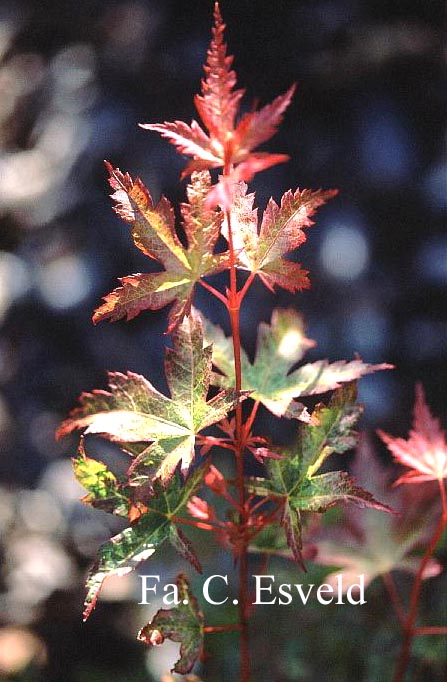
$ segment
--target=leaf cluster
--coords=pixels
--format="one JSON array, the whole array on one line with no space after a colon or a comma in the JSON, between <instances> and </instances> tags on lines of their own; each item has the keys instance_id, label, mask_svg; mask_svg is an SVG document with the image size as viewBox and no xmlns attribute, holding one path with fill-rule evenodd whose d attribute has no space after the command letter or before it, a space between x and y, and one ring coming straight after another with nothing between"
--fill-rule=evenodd
<instances>
[{"instance_id":1,"label":"leaf cluster","mask_svg":"<svg viewBox=\"0 0 447 682\"><path fill-rule=\"evenodd\" d=\"M281 524L284 528L288 545L296 561L302 565L302 541L301 512L315 512L322 513L341 502L351 502L361 507L368 507L390 512L390 508L376 500L369 492L357 485L352 477L344 471L336 471L320 472L326 461L333 453L341 454L355 447L357 441L356 434L353 429L361 413L361 408L356 403L356 389L354 384L350 384L336 392L328 405L319 404L313 413L314 423L301 424L296 443L291 448L280 450L281 457L268 460L267 467L268 478L251 479L247 485L250 492L267 498L279 499L282 507Z\"/></svg>"}]
</instances>

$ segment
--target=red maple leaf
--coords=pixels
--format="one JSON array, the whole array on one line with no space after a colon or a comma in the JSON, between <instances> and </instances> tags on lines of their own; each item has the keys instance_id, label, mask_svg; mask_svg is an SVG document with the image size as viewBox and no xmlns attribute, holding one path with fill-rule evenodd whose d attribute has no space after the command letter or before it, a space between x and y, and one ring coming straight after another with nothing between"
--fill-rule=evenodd
<instances>
[{"instance_id":1,"label":"red maple leaf","mask_svg":"<svg viewBox=\"0 0 447 682\"><path fill-rule=\"evenodd\" d=\"M241 89L236 89L236 74L232 67L233 57L228 55L224 35L225 26L217 1L214 10L214 26L212 30L212 38L205 67L205 77L202 81L201 95L195 97L195 106L207 132L193 119L190 126L182 121L166 122L159 124L140 124L142 128L158 132L176 146L179 152L192 158L183 171L182 178L194 171L224 167L224 175L210 193L207 199L208 206L219 203L225 209L231 204L232 184L241 181L250 181L257 172L287 160L287 155L252 151L275 134L294 93L295 85L291 86L287 91L259 110L243 114L237 122L240 101L244 93Z\"/></svg>"},{"instance_id":2,"label":"red maple leaf","mask_svg":"<svg viewBox=\"0 0 447 682\"><path fill-rule=\"evenodd\" d=\"M102 304L95 312L92 320L96 323L105 319L115 321L124 317L130 320L145 309L158 310L173 302L169 315L168 333L174 332L190 309L195 287L202 277L218 273L227 267L229 256L228 252L215 254L214 249L220 233L221 217L219 211L206 209L205 201L211 186L211 177L207 171L193 173L187 189L187 203L182 204L181 211L184 232L189 246L184 249L175 229L175 218L172 204L163 196L155 205L148 190L138 177L134 181L128 173L123 173L106 162L110 175L109 183L114 191L112 198L115 202L114 210L131 228L131 234L135 244L146 256L157 261L164 269L155 273L139 273L120 278L121 286L105 296Z\"/></svg>"},{"instance_id":3,"label":"red maple leaf","mask_svg":"<svg viewBox=\"0 0 447 682\"><path fill-rule=\"evenodd\" d=\"M424 391L421 384L416 384L413 426L409 433L409 438L407 439L392 436L379 430L378 434L387 446L394 457L395 461L411 469L398 479L394 484L407 483L416 483L433 480L437 480L441 482L443 478L447 478L447 450L446 433L442 431L439 420L433 417L425 401Z\"/></svg>"}]
</instances>

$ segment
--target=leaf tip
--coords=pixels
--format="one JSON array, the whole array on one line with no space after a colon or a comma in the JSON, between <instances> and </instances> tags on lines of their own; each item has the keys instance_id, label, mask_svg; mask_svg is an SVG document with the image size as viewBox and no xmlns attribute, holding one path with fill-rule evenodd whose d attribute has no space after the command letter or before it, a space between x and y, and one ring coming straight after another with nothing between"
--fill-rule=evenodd
<instances>
[{"instance_id":1,"label":"leaf tip","mask_svg":"<svg viewBox=\"0 0 447 682\"><path fill-rule=\"evenodd\" d=\"M107 160L103 160L104 164L107 170L110 174L113 174L114 170L114 168L112 164Z\"/></svg>"}]
</instances>

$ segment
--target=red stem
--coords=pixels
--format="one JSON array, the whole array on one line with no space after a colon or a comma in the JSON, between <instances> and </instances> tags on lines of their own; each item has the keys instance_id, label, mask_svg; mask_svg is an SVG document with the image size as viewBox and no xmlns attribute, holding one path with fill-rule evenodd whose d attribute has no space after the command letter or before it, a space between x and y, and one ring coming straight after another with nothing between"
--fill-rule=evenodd
<instances>
[{"instance_id":1,"label":"red stem","mask_svg":"<svg viewBox=\"0 0 447 682\"><path fill-rule=\"evenodd\" d=\"M214 296L220 300L227 308L228 306L228 301L226 297L214 287L207 282L202 278L201 280L200 278L200 284L206 289Z\"/></svg>"},{"instance_id":2,"label":"red stem","mask_svg":"<svg viewBox=\"0 0 447 682\"><path fill-rule=\"evenodd\" d=\"M216 526L205 522L199 521L195 521L182 517L178 517L173 515L168 517L174 523L183 524L195 527L204 530L216 531Z\"/></svg>"},{"instance_id":3,"label":"red stem","mask_svg":"<svg viewBox=\"0 0 447 682\"><path fill-rule=\"evenodd\" d=\"M245 283L240 291L238 295L241 303L254 279L255 275L255 272L251 272Z\"/></svg>"},{"instance_id":4,"label":"red stem","mask_svg":"<svg viewBox=\"0 0 447 682\"><path fill-rule=\"evenodd\" d=\"M447 626L427 626L423 627L415 628L414 634L415 636L432 635L447 635Z\"/></svg>"},{"instance_id":5,"label":"red stem","mask_svg":"<svg viewBox=\"0 0 447 682\"><path fill-rule=\"evenodd\" d=\"M268 499L270 498L264 497L255 504L256 505L251 506L250 511L251 515L253 515L255 511L257 511L262 505L267 503L271 500Z\"/></svg>"},{"instance_id":6,"label":"red stem","mask_svg":"<svg viewBox=\"0 0 447 682\"><path fill-rule=\"evenodd\" d=\"M203 628L203 632L207 634L226 632L237 631L235 630L240 630L240 625L238 624L228 624L230 625L218 626L206 626Z\"/></svg>"},{"instance_id":7,"label":"red stem","mask_svg":"<svg viewBox=\"0 0 447 682\"><path fill-rule=\"evenodd\" d=\"M258 410L260 404L259 401L255 401L250 414L244 425L243 432L244 444L243 442L244 448L247 441L250 436L250 432Z\"/></svg>"},{"instance_id":8,"label":"red stem","mask_svg":"<svg viewBox=\"0 0 447 682\"><path fill-rule=\"evenodd\" d=\"M270 556L267 554L265 554L262 559L262 561L260 565L260 569L256 572L260 575L265 575L270 560ZM253 593L251 596L251 602L249 608L249 614L251 614L256 606L254 604L255 600L254 598L255 596Z\"/></svg>"},{"instance_id":9,"label":"red stem","mask_svg":"<svg viewBox=\"0 0 447 682\"><path fill-rule=\"evenodd\" d=\"M444 479L438 479L439 487L440 487L440 491L442 506L442 510L444 522L445 523L447 524L447 499L446 492L444 484Z\"/></svg>"},{"instance_id":10,"label":"red stem","mask_svg":"<svg viewBox=\"0 0 447 682\"><path fill-rule=\"evenodd\" d=\"M406 615L395 583L392 574L388 572L382 575L382 578L391 600L394 610L399 621L402 627L405 627Z\"/></svg>"},{"instance_id":11,"label":"red stem","mask_svg":"<svg viewBox=\"0 0 447 682\"><path fill-rule=\"evenodd\" d=\"M236 409L235 449L236 469L236 485L238 493L239 511L239 527L242 541L240 546L239 561L239 588L238 592L240 635L240 660L241 682L250 682L248 627L247 617L248 611L248 540L245 529L248 521L245 500L244 461L243 455L244 449L244 438L242 418L242 405L238 402ZM230 254L230 287L228 295L228 309L231 325L234 357L235 379L235 390L239 392L242 387L241 345L240 336L240 307L242 299L237 290L236 262L231 223L231 213L227 209L226 216L228 231L228 243ZM227 164L224 170L224 175L230 173L230 168Z\"/></svg>"},{"instance_id":12,"label":"red stem","mask_svg":"<svg viewBox=\"0 0 447 682\"><path fill-rule=\"evenodd\" d=\"M200 446L208 446L212 447L217 446L224 449L228 449L234 451L234 445L232 441L230 444L229 439L224 439L217 437L209 436L205 436L199 433L196 437L196 443Z\"/></svg>"},{"instance_id":13,"label":"red stem","mask_svg":"<svg viewBox=\"0 0 447 682\"><path fill-rule=\"evenodd\" d=\"M424 571L429 562L442 535L446 524L446 519L443 513L440 521L435 529L431 540L423 556L418 572L414 581L410 599L410 605L408 615L404 624L404 636L397 668L394 678L394 682L404 682L405 675L410 658L412 641L418 629L415 626Z\"/></svg>"}]
</instances>

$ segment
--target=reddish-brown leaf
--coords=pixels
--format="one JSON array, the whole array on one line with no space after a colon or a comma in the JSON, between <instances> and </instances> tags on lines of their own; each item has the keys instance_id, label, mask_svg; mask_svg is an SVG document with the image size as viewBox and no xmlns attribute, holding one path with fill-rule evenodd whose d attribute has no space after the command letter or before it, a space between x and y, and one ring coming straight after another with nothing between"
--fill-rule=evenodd
<instances>
[{"instance_id":1,"label":"reddish-brown leaf","mask_svg":"<svg viewBox=\"0 0 447 682\"><path fill-rule=\"evenodd\" d=\"M235 146L243 158L245 149L253 149L269 139L276 133L279 126L282 121L284 113L290 104L297 86L292 85L285 93L279 96L272 102L266 105L258 111L251 112L244 115L237 126L235 133ZM234 161L239 161L237 154Z\"/></svg>"},{"instance_id":2,"label":"reddish-brown leaf","mask_svg":"<svg viewBox=\"0 0 447 682\"><path fill-rule=\"evenodd\" d=\"M288 157L282 154L253 153L253 149L274 136L295 91L294 85L272 102L259 110L245 114L237 121L243 90L235 89L237 80L235 72L232 68L233 57L227 54L227 47L224 38L224 26L218 4L216 2L214 12L214 24L211 42L208 52L201 94L195 97L195 106L208 134L200 126L194 119L189 126L181 121L167 122L159 124L140 124L142 128L157 132L172 143L181 154L192 157L183 173L183 177L195 170L225 167L225 176L209 194L206 204L210 207L218 203L225 209L230 206L232 184L241 180L250 181L256 173L273 165L286 161Z\"/></svg>"},{"instance_id":3,"label":"reddish-brown leaf","mask_svg":"<svg viewBox=\"0 0 447 682\"><path fill-rule=\"evenodd\" d=\"M196 95L195 100L196 108L203 122L212 136L221 142L223 148L225 144L227 132L233 129L241 98L244 93L243 89L234 90L237 82L237 77L235 71L231 69L233 57L227 54L227 47L224 41L225 24L223 22L218 3L215 3L214 12L214 26L212 30L212 39L207 55L207 61L204 67L205 77L202 81L202 95Z\"/></svg>"},{"instance_id":4,"label":"reddish-brown leaf","mask_svg":"<svg viewBox=\"0 0 447 682\"><path fill-rule=\"evenodd\" d=\"M211 465L206 473L204 477L204 481L205 485L213 491L216 495L224 498L228 496L228 492L226 480L222 473L213 465Z\"/></svg>"},{"instance_id":5,"label":"reddish-brown leaf","mask_svg":"<svg viewBox=\"0 0 447 682\"><path fill-rule=\"evenodd\" d=\"M407 440L392 436L378 429L379 435L393 454L395 461L411 469L398 479L395 484L406 483L416 483L433 480L437 480L441 482L443 478L447 478L447 450L446 433L442 431L439 420L433 417L425 401L424 389L420 383L416 387L416 396L414 410L413 428L411 429Z\"/></svg>"},{"instance_id":6,"label":"reddish-brown leaf","mask_svg":"<svg viewBox=\"0 0 447 682\"><path fill-rule=\"evenodd\" d=\"M107 163L111 175L110 184L115 191L112 197L116 203L115 210L131 227L131 233L136 246L148 256L160 262L165 270L152 274L135 274L120 279L122 285L104 297L104 302L95 312L93 318L95 323L105 319L115 321L123 317L131 319L146 309L156 310L174 302L169 314L168 333L179 325L185 314L189 314L195 286L202 276L208 276L219 272L227 266L228 254L213 254L214 248L220 233L221 218L219 213L206 207L205 202L211 186L211 180L208 172L194 173L187 191L188 202L182 206L184 229L188 239L188 248L184 248L175 231L174 213L170 202L163 196L155 206L149 192L140 179L133 180L128 173L124 174Z\"/></svg>"},{"instance_id":7,"label":"reddish-brown leaf","mask_svg":"<svg viewBox=\"0 0 447 682\"><path fill-rule=\"evenodd\" d=\"M213 507L205 500L196 496L192 496L187 505L187 510L193 517L203 521L211 521L215 519L215 511Z\"/></svg>"},{"instance_id":8,"label":"reddish-brown leaf","mask_svg":"<svg viewBox=\"0 0 447 682\"><path fill-rule=\"evenodd\" d=\"M319 207L337 194L337 190L304 190L288 191L283 195L280 206L271 198L263 215L259 231L257 210L253 208L254 194L247 194L247 184L241 183L234 187L230 210L233 245L238 254L238 266L257 274L268 288L273 290L276 285L293 292L310 286L306 271L302 270L300 266L284 257L298 247L306 240L305 228L314 224L311 218ZM228 225L224 224L223 233L229 239Z\"/></svg>"}]
</instances>

